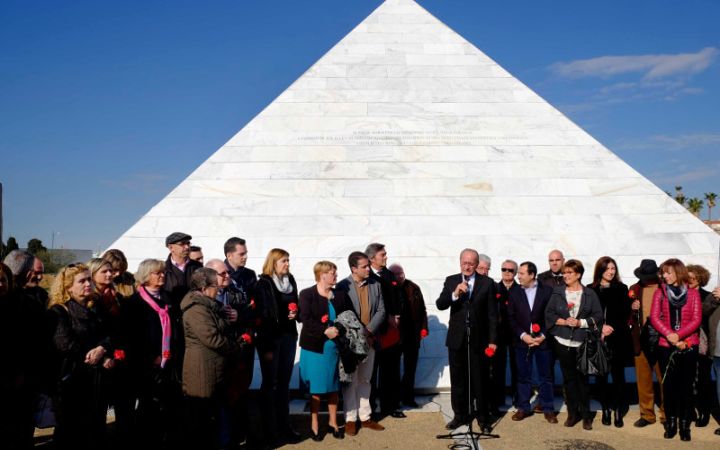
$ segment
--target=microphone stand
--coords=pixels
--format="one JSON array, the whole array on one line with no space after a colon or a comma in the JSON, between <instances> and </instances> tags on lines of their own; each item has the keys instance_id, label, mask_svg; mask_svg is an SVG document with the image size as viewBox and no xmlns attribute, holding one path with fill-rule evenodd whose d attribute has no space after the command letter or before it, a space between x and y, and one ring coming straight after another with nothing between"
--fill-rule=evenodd
<instances>
[{"instance_id":1,"label":"microphone stand","mask_svg":"<svg viewBox=\"0 0 720 450\"><path fill-rule=\"evenodd\" d=\"M470 305L470 297L468 294L468 306L465 321L466 330L467 386L467 393L468 413L470 418L466 432L461 432L436 435L436 439L445 439L460 440L457 438L465 438L465 442L469 441L473 444L454 444L448 447L451 449L470 448L474 450L479 450L478 440L482 438L499 438L500 436L496 434L486 433L481 430L480 432L473 431L473 423L475 408L473 408L472 370L471 361L471 325L470 314L471 310ZM465 275L462 275L463 280L467 281Z\"/></svg>"}]
</instances>

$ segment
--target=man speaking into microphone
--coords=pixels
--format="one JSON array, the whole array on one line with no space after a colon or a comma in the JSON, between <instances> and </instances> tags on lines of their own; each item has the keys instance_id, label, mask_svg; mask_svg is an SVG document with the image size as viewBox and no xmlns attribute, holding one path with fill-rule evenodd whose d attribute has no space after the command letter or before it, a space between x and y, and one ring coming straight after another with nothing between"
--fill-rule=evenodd
<instances>
[{"instance_id":1,"label":"man speaking into microphone","mask_svg":"<svg viewBox=\"0 0 720 450\"><path fill-rule=\"evenodd\" d=\"M468 424L475 417L483 432L491 432L491 419L489 414L488 377L489 359L494 355L498 312L495 297L495 282L490 278L475 272L479 263L479 253L473 249L464 249L460 255L460 263L461 273L446 277L442 292L436 302L438 310L450 309L450 314L446 344L448 351L451 385L451 401L454 417L447 425L446 429L453 429Z\"/></svg>"}]
</instances>

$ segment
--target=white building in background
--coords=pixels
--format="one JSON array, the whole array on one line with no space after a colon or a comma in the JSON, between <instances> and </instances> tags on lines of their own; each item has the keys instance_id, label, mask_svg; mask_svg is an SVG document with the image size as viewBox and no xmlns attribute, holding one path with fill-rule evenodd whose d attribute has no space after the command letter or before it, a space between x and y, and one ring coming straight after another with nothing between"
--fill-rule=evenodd
<instances>
[{"instance_id":1,"label":"white building in background","mask_svg":"<svg viewBox=\"0 0 720 450\"><path fill-rule=\"evenodd\" d=\"M313 284L312 265L321 258L337 262L342 277L348 273L346 255L376 241L387 245L390 261L403 264L408 277L422 287L432 328L421 349L417 387L449 387L445 341L447 314L434 307L445 276L458 272L459 250L471 246L495 259L491 276L499 280L500 261L510 257L517 261L532 260L545 271L548 250L556 248L592 267L598 256L613 255L626 281L634 281L632 273L643 257L663 260L671 256L706 266L715 274L720 237L680 205L478 49L411 0L387 0L116 241L112 246L126 251L132 269L145 257L165 257L164 237L174 231L188 232L209 258L222 257L222 245L229 236L241 236L248 241L250 267L259 270L265 255L272 246L289 250L292 270L301 288Z\"/></svg>"}]
</instances>

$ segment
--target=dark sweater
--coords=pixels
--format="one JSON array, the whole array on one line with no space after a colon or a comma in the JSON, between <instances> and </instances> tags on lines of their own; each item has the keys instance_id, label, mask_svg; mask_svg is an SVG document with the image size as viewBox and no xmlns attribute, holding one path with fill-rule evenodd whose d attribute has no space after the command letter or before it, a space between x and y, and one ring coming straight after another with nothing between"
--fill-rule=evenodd
<instances>
[{"instance_id":1,"label":"dark sweater","mask_svg":"<svg viewBox=\"0 0 720 450\"><path fill-rule=\"evenodd\" d=\"M301 348L318 353L322 353L324 345L328 339L324 332L330 324L322 322L322 317L329 314L328 298L322 296L318 293L316 285L301 291L299 298L299 312L301 321L303 325L300 335L299 343ZM336 316L347 310L353 310L352 304L345 292L339 291L333 291L334 297L331 301L335 310Z\"/></svg>"}]
</instances>

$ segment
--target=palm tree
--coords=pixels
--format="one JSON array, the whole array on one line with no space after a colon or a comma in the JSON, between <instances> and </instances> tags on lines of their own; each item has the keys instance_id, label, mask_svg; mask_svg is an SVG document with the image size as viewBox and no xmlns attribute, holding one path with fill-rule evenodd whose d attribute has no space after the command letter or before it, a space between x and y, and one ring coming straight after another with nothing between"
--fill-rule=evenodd
<instances>
[{"instance_id":1,"label":"palm tree","mask_svg":"<svg viewBox=\"0 0 720 450\"><path fill-rule=\"evenodd\" d=\"M708 221L711 221L711 212L712 208L716 206L716 204L717 194L715 193L710 192L704 194L704 198L705 198L708 211Z\"/></svg>"},{"instance_id":2,"label":"palm tree","mask_svg":"<svg viewBox=\"0 0 720 450\"><path fill-rule=\"evenodd\" d=\"M685 206L686 200L687 200L686 196L682 193L682 186L675 186L675 192L676 190L675 197L674 197L677 202L682 205Z\"/></svg>"},{"instance_id":3,"label":"palm tree","mask_svg":"<svg viewBox=\"0 0 720 450\"><path fill-rule=\"evenodd\" d=\"M697 217L702 209L704 203L702 199L696 198L692 198L687 201L687 209L693 214Z\"/></svg>"}]
</instances>

